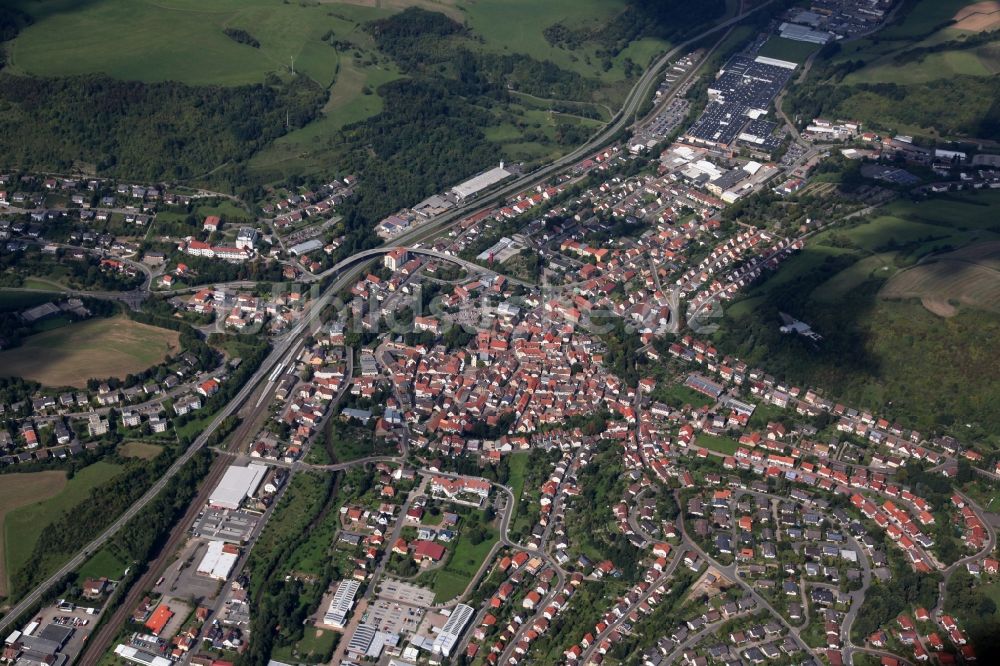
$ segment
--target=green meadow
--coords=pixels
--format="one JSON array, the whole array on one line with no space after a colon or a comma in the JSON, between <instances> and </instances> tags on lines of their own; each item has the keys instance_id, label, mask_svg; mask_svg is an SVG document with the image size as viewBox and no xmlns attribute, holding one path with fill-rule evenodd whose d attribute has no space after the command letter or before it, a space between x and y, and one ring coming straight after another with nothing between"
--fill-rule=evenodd
<instances>
[{"instance_id":1,"label":"green meadow","mask_svg":"<svg viewBox=\"0 0 1000 666\"><path fill-rule=\"evenodd\" d=\"M832 398L870 409L877 409L924 430L962 426L962 436L1000 447L1000 418L991 406L1000 396L1000 384L989 360L1000 342L1000 316L956 293L943 301L954 308L954 315L940 316L916 298L888 298L882 290L886 283L942 253L1000 241L1000 229L994 213L1000 204L1000 191L954 194L921 202L899 200L884 207L869 219L844 226L837 225L811 238L804 248L746 293L745 297L725 307L725 323L716 340L721 348L790 381L824 388ZM780 311L808 322L825 339L817 345L778 332Z\"/></svg>"}]
</instances>

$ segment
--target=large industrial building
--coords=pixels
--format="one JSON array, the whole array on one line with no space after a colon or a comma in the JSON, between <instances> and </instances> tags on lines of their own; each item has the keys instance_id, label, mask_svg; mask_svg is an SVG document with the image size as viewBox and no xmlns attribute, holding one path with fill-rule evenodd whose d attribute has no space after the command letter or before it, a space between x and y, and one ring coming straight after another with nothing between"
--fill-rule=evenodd
<instances>
[{"instance_id":1,"label":"large industrial building","mask_svg":"<svg viewBox=\"0 0 1000 666\"><path fill-rule=\"evenodd\" d=\"M209 541L206 553L197 567L197 573L218 580L226 580L236 564L240 552L237 546L220 541Z\"/></svg>"},{"instance_id":2,"label":"large industrial building","mask_svg":"<svg viewBox=\"0 0 1000 666\"><path fill-rule=\"evenodd\" d=\"M122 644L118 644L114 651L116 655L129 662L143 666L172 666L173 662L168 658L129 646Z\"/></svg>"},{"instance_id":3,"label":"large industrial building","mask_svg":"<svg viewBox=\"0 0 1000 666\"><path fill-rule=\"evenodd\" d=\"M780 36L786 39L817 44L825 44L832 40L833 36L830 32L821 30L815 30L809 27L792 23L785 22L780 25Z\"/></svg>"},{"instance_id":4,"label":"large industrial building","mask_svg":"<svg viewBox=\"0 0 1000 666\"><path fill-rule=\"evenodd\" d=\"M442 627L433 644L433 652L449 658L453 649L458 642L465 628L473 617L475 610L470 606L463 604L458 604Z\"/></svg>"},{"instance_id":5,"label":"large industrial building","mask_svg":"<svg viewBox=\"0 0 1000 666\"><path fill-rule=\"evenodd\" d=\"M266 475L268 470L267 466L257 463L252 463L245 467L233 465L228 468L217 486L212 492L208 502L210 506L215 507L234 510L239 508L245 499L254 495Z\"/></svg>"},{"instance_id":6,"label":"large industrial building","mask_svg":"<svg viewBox=\"0 0 1000 666\"><path fill-rule=\"evenodd\" d=\"M752 121L758 120L765 115L771 103L788 81L796 67L796 63L762 56L754 58L741 54L734 56L724 65L716 79L708 88L709 103L685 136L689 142L703 145L729 147L744 134L743 129ZM762 142L768 139L762 137Z\"/></svg>"},{"instance_id":7,"label":"large industrial building","mask_svg":"<svg viewBox=\"0 0 1000 666\"><path fill-rule=\"evenodd\" d=\"M338 629L343 629L346 625L346 619L352 608L353 608L355 596L360 588L360 583L355 580L345 580L340 583L332 599L324 616L323 623Z\"/></svg>"},{"instance_id":8,"label":"large industrial building","mask_svg":"<svg viewBox=\"0 0 1000 666\"><path fill-rule=\"evenodd\" d=\"M487 171L481 173L466 181L452 188L451 193L460 200L463 200L474 195L491 186L513 175L511 172L504 168L502 161L499 166Z\"/></svg>"}]
</instances>

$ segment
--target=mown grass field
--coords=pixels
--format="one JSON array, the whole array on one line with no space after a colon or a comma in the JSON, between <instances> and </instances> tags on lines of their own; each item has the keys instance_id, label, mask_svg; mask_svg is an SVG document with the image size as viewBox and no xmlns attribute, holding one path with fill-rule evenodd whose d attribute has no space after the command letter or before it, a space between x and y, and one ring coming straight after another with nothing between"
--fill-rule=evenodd
<instances>
[{"instance_id":1,"label":"mown grass field","mask_svg":"<svg viewBox=\"0 0 1000 666\"><path fill-rule=\"evenodd\" d=\"M739 446L737 441L729 437L710 435L701 433L697 435L696 442L696 447L705 449L726 455L733 455Z\"/></svg>"},{"instance_id":2,"label":"mown grass field","mask_svg":"<svg viewBox=\"0 0 1000 666\"><path fill-rule=\"evenodd\" d=\"M82 581L88 578L95 578L106 577L112 580L120 579L128 565L113 549L111 545L106 545L89 558L80 568L77 572L78 579Z\"/></svg>"},{"instance_id":3,"label":"mown grass field","mask_svg":"<svg viewBox=\"0 0 1000 666\"><path fill-rule=\"evenodd\" d=\"M907 3L911 8L904 7L901 21L895 22L880 33L880 37L893 40L903 40L926 34L952 18L965 7L974 3L979 0L908 0Z\"/></svg>"},{"instance_id":4,"label":"mown grass field","mask_svg":"<svg viewBox=\"0 0 1000 666\"><path fill-rule=\"evenodd\" d=\"M4 475L0 484L0 543L0 593L0 598L8 595L8 571L6 565L5 519L8 514L20 507L52 498L64 490L67 484L65 471L45 471L41 472Z\"/></svg>"},{"instance_id":5,"label":"mown grass field","mask_svg":"<svg viewBox=\"0 0 1000 666\"><path fill-rule=\"evenodd\" d=\"M643 67L670 45L660 39L644 38L632 42L606 65L597 44L588 42L573 50L559 48L546 41L544 29L558 22L572 29L602 27L625 8L627 0L550 0L544 4L526 0L330 0L319 2L281 2L274 0L15 0L15 5L36 19L10 44L8 68L14 73L54 76L100 73L127 80L178 81L193 85L239 85L263 82L270 76L307 76L331 93L320 119L282 138L253 158L249 169L258 176L276 178L328 165L336 156L317 149L340 128L378 113L383 107L376 88L401 76L392 61L377 50L364 25L412 6L444 13L467 26L484 40L479 48L486 52L526 54L605 83L611 96L625 94L625 64L628 59ZM529 159L555 156L551 148L528 140L504 145L508 159ZM224 33L226 29L243 29L259 42L259 48L236 42Z\"/></svg>"},{"instance_id":6,"label":"mown grass field","mask_svg":"<svg viewBox=\"0 0 1000 666\"><path fill-rule=\"evenodd\" d=\"M469 25L485 38L485 47L496 52L524 53L541 60L550 60L560 66L587 76L594 76L608 82L619 81L625 77L622 65L627 57L642 66L647 65L652 57L670 46L665 42L654 39L643 39L633 42L614 59L612 68L604 72L594 44L573 51L555 48L544 37L544 29L559 22L571 28L592 28L608 21L624 9L624 0L549 0L543 3L532 0L464 0L456 3L458 8L468 19Z\"/></svg>"},{"instance_id":7,"label":"mown grass field","mask_svg":"<svg viewBox=\"0 0 1000 666\"><path fill-rule=\"evenodd\" d=\"M5 376L18 376L34 380L51 387L73 386L84 387L89 378L121 377L148 368L179 349L179 332L147 325L119 317L108 319L93 319L68 325L28 337L20 347L0 353L0 372Z\"/></svg>"},{"instance_id":8,"label":"mown grass field","mask_svg":"<svg viewBox=\"0 0 1000 666\"><path fill-rule=\"evenodd\" d=\"M954 316L962 306L984 309L1000 315L1000 242L976 243L956 251L937 255L894 276L880 291L880 297L890 299L919 298L926 309L942 316Z\"/></svg>"},{"instance_id":9,"label":"mown grass field","mask_svg":"<svg viewBox=\"0 0 1000 666\"><path fill-rule=\"evenodd\" d=\"M894 82L906 84L921 83L952 75L965 75L979 77L986 77L994 75L1000 71L995 60L995 44L1000 44L999 40L993 44L974 49L946 51L925 56L918 66L910 65L878 64L864 70L850 77L851 81L874 82Z\"/></svg>"},{"instance_id":10,"label":"mown grass field","mask_svg":"<svg viewBox=\"0 0 1000 666\"><path fill-rule=\"evenodd\" d=\"M791 93L801 113L857 119L872 129L938 139L993 138L993 111L991 105L998 93L997 74L1000 70L1000 40L994 32L996 17L964 14L987 4L961 0L904 0L888 26L867 38L835 43L816 60L807 81ZM800 104L805 98L813 101Z\"/></svg>"},{"instance_id":11,"label":"mown grass field","mask_svg":"<svg viewBox=\"0 0 1000 666\"><path fill-rule=\"evenodd\" d=\"M150 460L158 456L162 452L163 447L159 445L136 441L129 441L119 445L118 452L121 456L131 458L137 458L145 460Z\"/></svg>"},{"instance_id":12,"label":"mown grass field","mask_svg":"<svg viewBox=\"0 0 1000 666\"><path fill-rule=\"evenodd\" d=\"M835 61L863 59L867 65L844 78L846 83L875 83L890 82L904 85L922 83L954 75L989 76L999 71L995 56L997 42L969 49L955 49L923 55L919 58L905 58L896 61L895 56L909 49L934 45L949 41L966 39L975 32L954 26L969 26L969 21L954 23L955 19L979 3L974 0L916 0L908 3L910 7L904 6L900 13L901 19L878 33L877 38L864 39L844 44Z\"/></svg>"},{"instance_id":13,"label":"mown grass field","mask_svg":"<svg viewBox=\"0 0 1000 666\"><path fill-rule=\"evenodd\" d=\"M82 3L63 0L21 1L15 4L35 18L35 22L16 39L10 51L13 70L47 77L101 72L120 79L151 81L174 80L197 85L237 85L262 82L268 73L288 74L294 60L295 71L326 87L332 83L337 60L333 48L320 39L329 30L346 35L355 29L357 23L387 15L392 12L355 5L330 5L322 3L285 3L266 0L91 0ZM245 29L260 42L260 49L238 43L222 32L227 28Z\"/></svg>"},{"instance_id":14,"label":"mown grass field","mask_svg":"<svg viewBox=\"0 0 1000 666\"><path fill-rule=\"evenodd\" d=\"M435 594L435 603L447 601L456 597L463 592L476 573L500 535L494 527L486 527L487 538L477 544L473 544L467 535L469 526L467 524L460 534L443 567L420 576L417 583L429 585Z\"/></svg>"},{"instance_id":15,"label":"mown grass field","mask_svg":"<svg viewBox=\"0 0 1000 666\"><path fill-rule=\"evenodd\" d=\"M9 579L10 573L31 565L30 558L40 534L65 512L71 511L87 499L91 490L109 481L122 471L121 466L105 462L97 462L81 470L67 482L65 472L41 472L22 475L5 475L0 483L0 492L7 494L10 476L25 478L14 482L21 485L22 493L29 493L27 501L8 511L3 522L5 565L4 585Z\"/></svg>"},{"instance_id":16,"label":"mown grass field","mask_svg":"<svg viewBox=\"0 0 1000 666\"><path fill-rule=\"evenodd\" d=\"M270 658L287 663L297 663L303 660L307 660L311 663L318 661L324 661L330 657L337 644L340 635L336 632L308 626L304 629L303 638L293 646L278 646L274 650Z\"/></svg>"},{"instance_id":17,"label":"mown grass field","mask_svg":"<svg viewBox=\"0 0 1000 666\"><path fill-rule=\"evenodd\" d=\"M856 257L857 261L818 285L811 292L819 301L830 302L871 278L888 279L900 269L914 263L931 253L1000 239L1000 225L995 214L1000 202L1000 191L981 191L975 193L936 198L924 202L897 201L885 206L868 222L845 227L836 226L813 237L803 250L782 264L781 268L763 283L747 293L749 299L754 299L810 274L833 258L847 256ZM728 313L744 313L737 303L727 308Z\"/></svg>"}]
</instances>

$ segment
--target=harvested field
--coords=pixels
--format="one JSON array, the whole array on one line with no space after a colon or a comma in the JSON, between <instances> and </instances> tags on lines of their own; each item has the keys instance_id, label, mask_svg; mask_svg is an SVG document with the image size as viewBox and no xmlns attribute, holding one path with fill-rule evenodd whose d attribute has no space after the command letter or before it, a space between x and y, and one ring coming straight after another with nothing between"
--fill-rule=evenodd
<instances>
[{"instance_id":1,"label":"harvested field","mask_svg":"<svg viewBox=\"0 0 1000 666\"><path fill-rule=\"evenodd\" d=\"M968 5L957 12L954 17L955 23L952 28L973 32L984 32L1000 28L1000 2L993 0L989 0Z\"/></svg>"},{"instance_id":2,"label":"harvested field","mask_svg":"<svg viewBox=\"0 0 1000 666\"><path fill-rule=\"evenodd\" d=\"M128 374L144 370L160 362L168 354L176 353L179 349L179 332L143 324L124 318L94 319L72 324L28 337L21 346L0 353L0 374L30 379L51 387L85 387L89 378L123 377Z\"/></svg>"},{"instance_id":3,"label":"harvested field","mask_svg":"<svg viewBox=\"0 0 1000 666\"><path fill-rule=\"evenodd\" d=\"M59 471L41 471L43 472L5 474L0 481L0 598L8 595L8 574L6 566L5 545L2 541L4 534L4 520L7 513L14 509L51 498L60 493L65 487L67 482L65 472Z\"/></svg>"},{"instance_id":4,"label":"harvested field","mask_svg":"<svg viewBox=\"0 0 1000 666\"><path fill-rule=\"evenodd\" d=\"M887 282L880 292L881 298L892 299L919 298L926 309L939 316L950 317L957 313L957 306L964 305L1000 314L1000 241L977 244L938 256L899 273Z\"/></svg>"}]
</instances>

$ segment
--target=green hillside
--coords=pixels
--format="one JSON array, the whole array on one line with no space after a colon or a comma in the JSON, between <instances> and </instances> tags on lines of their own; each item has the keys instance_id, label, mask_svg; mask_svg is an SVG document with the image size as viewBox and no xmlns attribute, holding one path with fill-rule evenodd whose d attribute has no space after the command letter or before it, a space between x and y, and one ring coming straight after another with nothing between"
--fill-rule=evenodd
<instances>
[{"instance_id":1,"label":"green hillside","mask_svg":"<svg viewBox=\"0 0 1000 666\"><path fill-rule=\"evenodd\" d=\"M967 19L962 12L963 7L975 3L965 0L910 0L903 5L892 23L869 38L843 43L835 42L824 48L815 62L807 82L792 89L786 110L797 114L802 122L821 115L860 120L870 127L884 131L911 134L930 139L951 139L972 138L994 140L1000 137L1000 33L1000 26L988 18Z\"/></svg>"}]
</instances>

